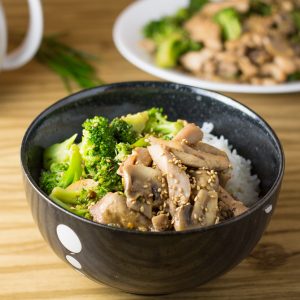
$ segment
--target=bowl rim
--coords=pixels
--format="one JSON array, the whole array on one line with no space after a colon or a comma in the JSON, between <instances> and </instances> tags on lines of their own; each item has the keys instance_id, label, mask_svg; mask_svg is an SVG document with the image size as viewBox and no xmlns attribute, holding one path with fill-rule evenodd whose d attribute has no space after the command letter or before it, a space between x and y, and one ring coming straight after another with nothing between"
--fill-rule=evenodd
<instances>
[{"instance_id":1,"label":"bowl rim","mask_svg":"<svg viewBox=\"0 0 300 300\"><path fill-rule=\"evenodd\" d=\"M216 92L203 89L196 87L170 82L154 81L126 81L124 82L118 82L95 87L78 91L65 97L49 106L36 116L26 130L22 140L20 151L20 158L23 174L31 186L44 201L70 216L78 220L103 229L105 230L123 232L128 234L147 235L155 236L166 235L177 235L198 233L207 231L232 224L250 215L262 207L266 205L271 195L280 187L284 173L285 165L285 158L283 148L280 141L275 132L271 127L261 116L245 105L234 99ZM180 231L165 231L161 232L149 231L143 231L121 228L99 223L93 221L77 215L63 208L51 200L46 193L42 191L30 174L29 169L26 163L25 154L25 148L28 138L38 124L49 114L59 108L71 103L74 103L88 96L93 96L103 92L121 88L158 88L175 90L180 90L200 96L206 96L235 108L251 117L257 121L270 133L269 137L274 140L275 144L279 151L279 158L280 164L278 173L274 183L265 195L261 198L246 211L242 214L220 223L208 226Z\"/></svg>"}]
</instances>

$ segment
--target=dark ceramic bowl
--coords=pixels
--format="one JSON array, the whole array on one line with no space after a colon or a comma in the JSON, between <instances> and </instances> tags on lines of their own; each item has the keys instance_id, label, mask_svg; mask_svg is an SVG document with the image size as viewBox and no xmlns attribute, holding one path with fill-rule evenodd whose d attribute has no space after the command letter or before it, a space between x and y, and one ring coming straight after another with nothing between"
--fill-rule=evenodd
<instances>
[{"instance_id":1,"label":"dark ceramic bowl","mask_svg":"<svg viewBox=\"0 0 300 300\"><path fill-rule=\"evenodd\" d=\"M270 219L276 203L284 171L284 157L280 142L271 128L258 115L237 102L219 94L191 87L171 83L153 82L131 82L113 84L86 90L70 96L54 104L39 115L29 127L22 142L21 155L27 199L30 205L33 216L44 238L58 256L91 279L132 293L145 294L164 294L195 287L216 277L231 269L249 254L261 237ZM81 124L87 118L96 115L103 115L110 118L147 109L153 106L161 106L172 119L182 118L200 124L204 121L214 122L214 134L226 136L242 156L252 160L254 171L261 180L261 199L245 213L226 222L204 228L178 232L139 232L115 228L95 223L72 214L54 203L38 188L38 180L41 167L43 148L62 140L81 130Z\"/></svg>"}]
</instances>

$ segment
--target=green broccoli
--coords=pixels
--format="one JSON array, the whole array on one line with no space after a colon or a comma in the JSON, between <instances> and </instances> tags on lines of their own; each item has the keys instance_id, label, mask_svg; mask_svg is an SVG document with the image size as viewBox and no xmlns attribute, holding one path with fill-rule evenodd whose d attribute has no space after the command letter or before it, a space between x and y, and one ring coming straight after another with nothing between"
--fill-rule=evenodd
<instances>
[{"instance_id":1,"label":"green broccoli","mask_svg":"<svg viewBox=\"0 0 300 300\"><path fill-rule=\"evenodd\" d=\"M222 28L223 36L225 40L234 40L239 38L242 32L242 27L240 21L238 12L233 8L225 8L217 13L214 17L214 19L221 27Z\"/></svg>"},{"instance_id":2,"label":"green broccoli","mask_svg":"<svg viewBox=\"0 0 300 300\"><path fill-rule=\"evenodd\" d=\"M129 155L132 153L132 145L131 145L127 143L118 143L116 146L116 154L115 159L118 161L124 161L127 157Z\"/></svg>"},{"instance_id":3,"label":"green broccoli","mask_svg":"<svg viewBox=\"0 0 300 300\"><path fill-rule=\"evenodd\" d=\"M73 144L67 155L69 157L69 161L65 163L51 163L49 170L42 171L40 178L40 185L43 190L48 194L50 194L52 190L56 187L60 187L64 188L76 181L79 180L82 174L82 167L81 156L79 152L79 149L77 145Z\"/></svg>"},{"instance_id":4,"label":"green broccoli","mask_svg":"<svg viewBox=\"0 0 300 300\"><path fill-rule=\"evenodd\" d=\"M82 141L80 147L80 152L84 161L85 167L89 170L93 171L93 169L98 162L102 157L113 157L115 153L115 149L116 141L113 135L113 133L109 125L109 121L105 118L100 116L96 116L91 119L87 119L83 124L83 132Z\"/></svg>"},{"instance_id":5,"label":"green broccoli","mask_svg":"<svg viewBox=\"0 0 300 300\"><path fill-rule=\"evenodd\" d=\"M184 126L183 122L180 120L174 121L176 122L169 121L167 120L167 116L163 115L163 111L162 108L154 108L156 107L149 109L148 112L149 119L144 130L144 133L156 134L158 136L164 139L170 139L174 137Z\"/></svg>"},{"instance_id":6,"label":"green broccoli","mask_svg":"<svg viewBox=\"0 0 300 300\"><path fill-rule=\"evenodd\" d=\"M69 168L67 163L54 163L50 166L50 170L43 170L41 173L40 179L39 180L39 184L43 191L44 191L49 195L54 188L58 186L60 186L61 180L65 171Z\"/></svg>"},{"instance_id":7,"label":"green broccoli","mask_svg":"<svg viewBox=\"0 0 300 300\"><path fill-rule=\"evenodd\" d=\"M118 118L114 118L110 124L110 127L115 138L118 142L133 144L137 139L137 133L133 130L133 126L122 119Z\"/></svg>"},{"instance_id":8,"label":"green broccoli","mask_svg":"<svg viewBox=\"0 0 300 300\"><path fill-rule=\"evenodd\" d=\"M139 134L142 132L145 127L146 123L148 120L148 113L146 111L140 112L139 112L135 114L129 114L123 117L120 118L132 126L133 130Z\"/></svg>"},{"instance_id":9,"label":"green broccoli","mask_svg":"<svg viewBox=\"0 0 300 300\"><path fill-rule=\"evenodd\" d=\"M44 150L43 157L43 165L46 170L49 170L50 166L54 163L62 163L68 161L69 157L69 150L74 142L78 134L74 134L73 136L61 143L57 143L50 146Z\"/></svg>"},{"instance_id":10,"label":"green broccoli","mask_svg":"<svg viewBox=\"0 0 300 300\"><path fill-rule=\"evenodd\" d=\"M67 210L76 214L83 217L90 219L91 217L88 208L95 201L94 197L89 196L94 194L92 194L88 191L84 189L77 191L75 191L64 189L60 187L55 187L49 196L53 201Z\"/></svg>"},{"instance_id":11,"label":"green broccoli","mask_svg":"<svg viewBox=\"0 0 300 300\"><path fill-rule=\"evenodd\" d=\"M64 173L63 175L59 186L66 187L72 183L73 183L79 180L82 174L83 169L82 166L82 160L81 155L79 151L79 147L75 144L71 146L70 151L70 159L68 168Z\"/></svg>"},{"instance_id":12,"label":"green broccoli","mask_svg":"<svg viewBox=\"0 0 300 300\"><path fill-rule=\"evenodd\" d=\"M181 55L189 51L196 51L201 49L202 45L187 38L183 32L174 32L165 38L164 41L159 44L155 56L155 61L157 65L163 68L171 68L176 66Z\"/></svg>"}]
</instances>

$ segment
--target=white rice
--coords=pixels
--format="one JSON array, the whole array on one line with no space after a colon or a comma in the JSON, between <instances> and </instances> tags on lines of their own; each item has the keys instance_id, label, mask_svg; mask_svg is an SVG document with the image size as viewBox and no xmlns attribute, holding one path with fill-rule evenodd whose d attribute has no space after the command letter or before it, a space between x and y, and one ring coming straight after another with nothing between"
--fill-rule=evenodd
<instances>
[{"instance_id":1,"label":"white rice","mask_svg":"<svg viewBox=\"0 0 300 300\"><path fill-rule=\"evenodd\" d=\"M233 168L232 172L232 176L226 185L226 190L230 192L233 196L243 202L247 206L249 207L259 199L259 185L260 181L256 175L251 175L251 161L244 158L237 153L237 152L224 136L217 137L212 134L211 133L214 127L212 123L204 122L202 128L204 134L203 141L217 148L226 152L229 158L231 164Z\"/></svg>"}]
</instances>

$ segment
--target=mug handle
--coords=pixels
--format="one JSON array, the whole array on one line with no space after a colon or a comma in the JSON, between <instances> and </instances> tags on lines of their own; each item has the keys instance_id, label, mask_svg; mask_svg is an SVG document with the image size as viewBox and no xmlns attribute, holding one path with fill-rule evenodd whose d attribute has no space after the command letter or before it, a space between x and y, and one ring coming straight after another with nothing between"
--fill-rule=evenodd
<instances>
[{"instance_id":1,"label":"mug handle","mask_svg":"<svg viewBox=\"0 0 300 300\"><path fill-rule=\"evenodd\" d=\"M30 18L29 23L27 34L24 40L20 46L11 53L6 55L3 60L1 68L4 70L12 70L20 67L27 63L31 59L33 58L39 47L42 39L43 29L43 17L42 8L40 0L27 0L29 7L29 14Z\"/></svg>"}]
</instances>

